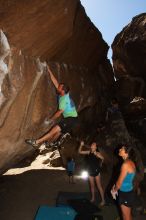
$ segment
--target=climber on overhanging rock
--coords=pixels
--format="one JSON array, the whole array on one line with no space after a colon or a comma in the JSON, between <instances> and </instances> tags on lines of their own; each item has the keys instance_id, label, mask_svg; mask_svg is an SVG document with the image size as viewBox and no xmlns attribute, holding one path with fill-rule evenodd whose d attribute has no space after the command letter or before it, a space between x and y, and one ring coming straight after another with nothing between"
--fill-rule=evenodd
<instances>
[{"instance_id":1,"label":"climber on overhanging rock","mask_svg":"<svg viewBox=\"0 0 146 220\"><path fill-rule=\"evenodd\" d=\"M47 141L50 143L54 142L56 140L60 137L62 133L70 133L72 129L76 124L77 122L78 114L75 106L74 103L69 94L69 87L67 86L63 83L58 83L57 79L54 76L52 72L48 66L48 71L50 75L50 77L53 83L56 88L59 95L58 102L59 106L58 110L48 122L48 124L50 124L53 126L49 132L42 137L38 139L26 139L25 141L26 143L31 145L34 147L38 147L43 143L46 141ZM58 124L55 124L55 120L59 118L60 116L64 116Z\"/></svg>"}]
</instances>

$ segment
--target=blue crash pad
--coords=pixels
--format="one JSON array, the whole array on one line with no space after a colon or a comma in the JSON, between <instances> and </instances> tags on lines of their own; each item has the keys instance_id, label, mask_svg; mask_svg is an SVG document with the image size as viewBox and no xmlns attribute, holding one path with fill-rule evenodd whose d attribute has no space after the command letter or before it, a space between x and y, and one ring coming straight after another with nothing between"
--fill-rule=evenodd
<instances>
[{"instance_id":1,"label":"blue crash pad","mask_svg":"<svg viewBox=\"0 0 146 220\"><path fill-rule=\"evenodd\" d=\"M40 206L40 207L37 212L35 219L36 220L74 220L75 217L77 213L76 214L75 210L69 207L54 207L44 206Z\"/></svg>"}]
</instances>

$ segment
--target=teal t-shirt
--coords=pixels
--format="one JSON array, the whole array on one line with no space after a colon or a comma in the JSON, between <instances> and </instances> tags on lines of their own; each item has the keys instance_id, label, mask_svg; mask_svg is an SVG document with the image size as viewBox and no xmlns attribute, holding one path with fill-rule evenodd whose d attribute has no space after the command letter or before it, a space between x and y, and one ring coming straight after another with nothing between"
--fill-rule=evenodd
<instances>
[{"instance_id":1,"label":"teal t-shirt","mask_svg":"<svg viewBox=\"0 0 146 220\"><path fill-rule=\"evenodd\" d=\"M63 114L64 118L71 117L76 117L78 116L75 105L72 99L70 98L69 93L65 94L64 96L60 96L59 99L59 108L60 110L64 110Z\"/></svg>"}]
</instances>

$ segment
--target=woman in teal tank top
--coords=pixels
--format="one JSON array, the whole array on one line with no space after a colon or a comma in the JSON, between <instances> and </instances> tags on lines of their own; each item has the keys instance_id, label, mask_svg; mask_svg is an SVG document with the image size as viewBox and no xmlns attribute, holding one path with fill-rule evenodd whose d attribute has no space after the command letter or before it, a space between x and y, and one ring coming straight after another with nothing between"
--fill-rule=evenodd
<instances>
[{"instance_id":1,"label":"woman in teal tank top","mask_svg":"<svg viewBox=\"0 0 146 220\"><path fill-rule=\"evenodd\" d=\"M133 148L126 145L123 145L119 150L119 156L122 157L123 161L123 165L122 163L120 174L118 179L116 183L113 187L111 191L113 198L116 199L115 195L118 194L118 200L122 213L123 220L132 220L131 208L132 208L135 196L134 191L133 192L134 185L133 181L136 173L136 164L134 158L136 156L135 152Z\"/></svg>"}]
</instances>

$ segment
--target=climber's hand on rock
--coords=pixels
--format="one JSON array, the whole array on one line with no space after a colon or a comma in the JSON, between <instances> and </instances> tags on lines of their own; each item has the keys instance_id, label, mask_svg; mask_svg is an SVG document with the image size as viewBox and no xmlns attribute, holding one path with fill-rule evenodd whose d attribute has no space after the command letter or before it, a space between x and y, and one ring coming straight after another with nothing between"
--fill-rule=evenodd
<instances>
[{"instance_id":1,"label":"climber's hand on rock","mask_svg":"<svg viewBox=\"0 0 146 220\"><path fill-rule=\"evenodd\" d=\"M44 121L45 124L51 126L49 125L54 125L54 123L55 123L53 119L45 119L45 123Z\"/></svg>"}]
</instances>

